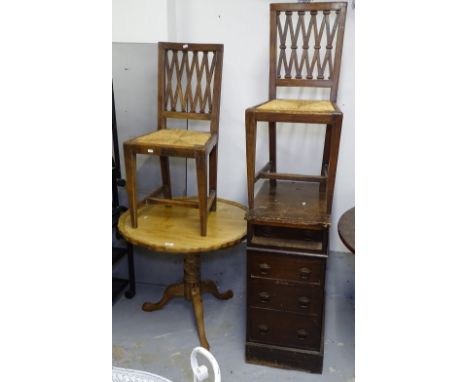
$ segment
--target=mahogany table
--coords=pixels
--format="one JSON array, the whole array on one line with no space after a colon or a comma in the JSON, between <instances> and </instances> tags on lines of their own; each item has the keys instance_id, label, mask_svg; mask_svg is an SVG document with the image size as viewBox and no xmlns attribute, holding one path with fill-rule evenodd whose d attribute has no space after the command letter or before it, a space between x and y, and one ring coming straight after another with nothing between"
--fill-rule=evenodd
<instances>
[{"instance_id":1,"label":"mahogany table","mask_svg":"<svg viewBox=\"0 0 468 382\"><path fill-rule=\"evenodd\" d=\"M338 232L341 239L345 246L355 255L355 206L344 213L340 218L338 225Z\"/></svg>"},{"instance_id":2,"label":"mahogany table","mask_svg":"<svg viewBox=\"0 0 468 382\"><path fill-rule=\"evenodd\" d=\"M209 350L209 344L206 337L203 314L202 292L212 293L216 298L224 300L232 298L233 292L229 290L221 294L213 280L202 280L200 272L200 254L232 246L238 243L246 236L245 207L234 202L218 198L217 210L208 214L208 236L201 236L199 226L199 210L195 208L189 208L181 206L167 206L159 204L147 204L138 208L138 228L132 228L130 215L128 211L121 216L118 227L123 237L132 244L142 246L154 251L178 254L184 254L184 276L182 282L169 285L165 290L162 298L157 303L147 302L143 304L142 309L149 312L161 309L174 297L183 297L187 300L192 302L200 342L202 346Z\"/></svg>"}]
</instances>

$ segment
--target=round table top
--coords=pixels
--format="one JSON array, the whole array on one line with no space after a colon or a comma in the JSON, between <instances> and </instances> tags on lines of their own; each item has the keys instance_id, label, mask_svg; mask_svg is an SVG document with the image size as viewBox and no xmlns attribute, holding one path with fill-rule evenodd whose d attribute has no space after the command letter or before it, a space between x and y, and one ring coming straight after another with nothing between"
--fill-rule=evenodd
<instances>
[{"instance_id":1,"label":"round table top","mask_svg":"<svg viewBox=\"0 0 468 382\"><path fill-rule=\"evenodd\" d=\"M145 247L158 252L181 253L198 253L212 251L238 244L246 235L246 224L245 217L246 207L233 201L217 198L217 211L209 212L207 224L207 237L200 236L200 228L199 209L180 206L168 206L160 204L148 204L138 208L138 228L132 228L129 210L122 214L119 220L118 228L122 236L128 241L133 244Z\"/></svg>"},{"instance_id":2,"label":"round table top","mask_svg":"<svg viewBox=\"0 0 468 382\"><path fill-rule=\"evenodd\" d=\"M338 232L341 239L347 248L354 254L355 252L355 208L353 207L344 213L340 218L338 224Z\"/></svg>"}]
</instances>

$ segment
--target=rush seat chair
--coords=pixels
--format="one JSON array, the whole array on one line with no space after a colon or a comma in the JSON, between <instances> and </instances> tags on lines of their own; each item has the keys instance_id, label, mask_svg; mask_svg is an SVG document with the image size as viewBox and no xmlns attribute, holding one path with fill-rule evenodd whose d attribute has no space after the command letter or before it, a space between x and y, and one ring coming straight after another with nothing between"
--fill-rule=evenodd
<instances>
[{"instance_id":1,"label":"rush seat chair","mask_svg":"<svg viewBox=\"0 0 468 382\"><path fill-rule=\"evenodd\" d=\"M275 185L277 180L282 180L320 183L321 199L324 203L326 214L331 212L342 120L342 113L336 104L340 71L347 2L324 2L322 3L270 3L270 46L269 69L269 100L246 110L246 140L248 203L251 214L254 208L254 183L261 179L269 179L271 187ZM326 125L323 158L320 175L310 175L278 173L276 158L276 128L278 122L321 124ZM330 89L328 99L316 100L277 99L277 87L314 87ZM269 138L269 161L257 174L255 170L257 121L267 121Z\"/></svg>"},{"instance_id":2,"label":"rush seat chair","mask_svg":"<svg viewBox=\"0 0 468 382\"><path fill-rule=\"evenodd\" d=\"M159 203L197 208L200 212L200 232L203 237L207 235L207 222L209 211L215 211L217 198L217 171L218 135L223 57L223 44L190 44L162 42L158 44L158 68L157 131L137 137L124 143L125 161L130 214L133 228L138 227L138 207L146 203ZM169 157L182 157L195 159L197 172L198 200L172 198L169 164ZM162 186L141 201L137 202L136 175L136 154L155 155L160 156ZM168 128L168 119L200 120L209 122L209 131L205 132ZM207 181L209 167L209 183L207 188ZM162 194L163 198L158 197Z\"/></svg>"}]
</instances>

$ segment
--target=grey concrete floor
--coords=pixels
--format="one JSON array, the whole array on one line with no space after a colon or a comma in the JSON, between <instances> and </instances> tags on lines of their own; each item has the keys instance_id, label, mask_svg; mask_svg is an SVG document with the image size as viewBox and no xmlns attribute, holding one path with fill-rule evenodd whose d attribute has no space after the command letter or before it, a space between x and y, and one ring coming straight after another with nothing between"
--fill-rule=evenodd
<instances>
[{"instance_id":1,"label":"grey concrete floor","mask_svg":"<svg viewBox=\"0 0 468 382\"><path fill-rule=\"evenodd\" d=\"M205 323L210 349L220 365L222 381L311 381L340 381L349 382L354 381L354 259L353 255L342 253L330 253L327 269L325 341L325 353L324 366L322 375L255 365L245 363L244 356L246 295L245 284L245 244L241 244L230 254L234 256L230 263L230 272L225 272L226 277L220 282L220 290L232 289L235 297L226 301L220 301L209 295L203 295ZM158 301L164 290L164 286L138 282L136 296L130 300L123 297L113 305L113 336L112 357L114 366L143 370L163 376L175 382L193 381L189 358L192 349L199 345L191 304L183 299L173 299L163 310L149 313L140 310L145 301ZM180 281L179 275L174 275L174 282Z\"/></svg>"}]
</instances>

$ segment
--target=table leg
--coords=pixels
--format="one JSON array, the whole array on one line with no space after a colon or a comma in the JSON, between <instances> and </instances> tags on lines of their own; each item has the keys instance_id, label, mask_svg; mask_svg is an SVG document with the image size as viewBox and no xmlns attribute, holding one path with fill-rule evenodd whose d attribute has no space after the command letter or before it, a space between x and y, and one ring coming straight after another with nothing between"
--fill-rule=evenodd
<instances>
[{"instance_id":1,"label":"table leg","mask_svg":"<svg viewBox=\"0 0 468 382\"><path fill-rule=\"evenodd\" d=\"M193 254L191 255L185 255L184 260L184 274L185 294L185 298L192 302L197 328L199 339L202 346L208 350L209 350L209 344L206 338L205 325L204 327L203 305L201 295L202 292L200 286L201 282L200 267L200 254Z\"/></svg>"},{"instance_id":2,"label":"table leg","mask_svg":"<svg viewBox=\"0 0 468 382\"><path fill-rule=\"evenodd\" d=\"M150 312L161 309L174 297L184 297L184 283L179 283L177 284L172 284L167 287L164 292L163 296L159 301L155 303L145 302L142 307L143 311Z\"/></svg>"},{"instance_id":3,"label":"table leg","mask_svg":"<svg viewBox=\"0 0 468 382\"><path fill-rule=\"evenodd\" d=\"M192 303L199 339L202 346L209 350L209 344L206 337L203 307L202 294L207 292L213 294L217 299L226 300L232 298L233 294L232 290L221 293L218 289L215 283L211 280L201 280L200 269L200 254L187 254L184 258L184 279L183 283L172 284L168 286L164 292L163 297L156 303L145 302L142 307L143 311L150 312L161 309L174 297L183 297Z\"/></svg>"},{"instance_id":4,"label":"table leg","mask_svg":"<svg viewBox=\"0 0 468 382\"><path fill-rule=\"evenodd\" d=\"M202 280L201 283L202 293L210 293L215 297L222 300L226 300L232 298L233 294L232 290L229 290L223 293L220 292L215 283L211 280Z\"/></svg>"},{"instance_id":5,"label":"table leg","mask_svg":"<svg viewBox=\"0 0 468 382\"><path fill-rule=\"evenodd\" d=\"M201 295L200 287L198 285L192 287L191 292L191 298L197 327L199 339L202 346L208 350L210 349L209 344L206 338L205 326L204 325L203 305Z\"/></svg>"}]
</instances>

